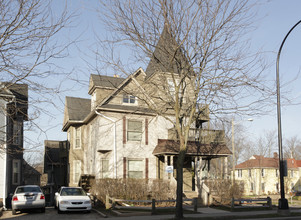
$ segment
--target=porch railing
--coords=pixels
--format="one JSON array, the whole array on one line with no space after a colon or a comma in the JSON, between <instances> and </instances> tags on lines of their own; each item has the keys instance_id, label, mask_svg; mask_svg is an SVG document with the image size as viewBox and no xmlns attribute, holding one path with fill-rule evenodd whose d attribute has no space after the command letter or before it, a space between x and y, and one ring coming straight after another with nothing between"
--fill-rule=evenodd
<instances>
[{"instance_id":1,"label":"porch railing","mask_svg":"<svg viewBox=\"0 0 301 220\"><path fill-rule=\"evenodd\" d=\"M217 130L203 129L199 129L191 128L189 131L188 140L191 141L198 141L203 144L218 143L224 143L225 141L225 135L224 130ZM178 139L177 136L176 130L174 128L168 130L168 139L176 140Z\"/></svg>"}]
</instances>

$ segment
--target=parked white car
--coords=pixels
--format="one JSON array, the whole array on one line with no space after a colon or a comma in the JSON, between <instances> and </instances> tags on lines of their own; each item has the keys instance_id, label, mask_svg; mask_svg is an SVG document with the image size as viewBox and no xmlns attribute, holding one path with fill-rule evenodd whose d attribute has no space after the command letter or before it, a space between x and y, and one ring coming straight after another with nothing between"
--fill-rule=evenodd
<instances>
[{"instance_id":1,"label":"parked white car","mask_svg":"<svg viewBox=\"0 0 301 220\"><path fill-rule=\"evenodd\" d=\"M21 211L27 209L39 209L42 211L40 212L45 212L45 197L42 191L39 186L35 185L27 185L23 186L18 186L16 189L14 194L12 198L12 214L15 215L18 210Z\"/></svg>"},{"instance_id":2,"label":"parked white car","mask_svg":"<svg viewBox=\"0 0 301 220\"><path fill-rule=\"evenodd\" d=\"M81 211L90 212L92 207L91 204L91 200L88 194L80 187L61 187L60 189L55 195L54 202L55 200L55 208L57 208L59 214L63 212L64 211Z\"/></svg>"}]
</instances>

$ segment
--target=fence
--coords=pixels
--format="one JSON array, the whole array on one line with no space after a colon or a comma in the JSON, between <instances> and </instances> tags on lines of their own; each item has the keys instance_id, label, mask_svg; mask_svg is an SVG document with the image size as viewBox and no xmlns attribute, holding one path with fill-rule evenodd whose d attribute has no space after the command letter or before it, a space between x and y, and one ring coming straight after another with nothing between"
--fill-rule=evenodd
<instances>
[{"instance_id":1,"label":"fence","mask_svg":"<svg viewBox=\"0 0 301 220\"><path fill-rule=\"evenodd\" d=\"M156 214L156 203L171 202L176 202L176 200L158 200L154 199L150 200L130 200L118 199L110 197L107 194L106 199L106 205L105 203L106 209L115 208L116 206L116 202L124 203L128 202L129 203L151 203L151 214ZM197 212L198 200L197 198L192 198L194 199L183 199L183 203L185 201L192 201L193 206L193 210L196 212Z\"/></svg>"},{"instance_id":2,"label":"fence","mask_svg":"<svg viewBox=\"0 0 301 220\"><path fill-rule=\"evenodd\" d=\"M270 197L266 197L268 198L257 198L253 199L245 198L236 199L232 198L231 205L231 209L233 212L234 208L242 208L242 205L250 205L248 206L243 206L246 207L257 207L259 206L254 206L254 204L260 204L264 206L269 207L271 210L272 208L272 201ZM235 202L238 202L240 206L235 206ZM250 206L251 205L253 206Z\"/></svg>"}]
</instances>

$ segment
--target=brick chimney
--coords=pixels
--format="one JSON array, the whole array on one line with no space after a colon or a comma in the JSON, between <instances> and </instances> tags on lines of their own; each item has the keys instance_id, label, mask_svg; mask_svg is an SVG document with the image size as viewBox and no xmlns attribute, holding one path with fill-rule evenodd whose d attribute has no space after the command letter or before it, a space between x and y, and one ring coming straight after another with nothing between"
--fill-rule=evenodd
<instances>
[{"instance_id":1,"label":"brick chimney","mask_svg":"<svg viewBox=\"0 0 301 220\"><path fill-rule=\"evenodd\" d=\"M278 159L278 153L276 152L273 153L275 159Z\"/></svg>"}]
</instances>

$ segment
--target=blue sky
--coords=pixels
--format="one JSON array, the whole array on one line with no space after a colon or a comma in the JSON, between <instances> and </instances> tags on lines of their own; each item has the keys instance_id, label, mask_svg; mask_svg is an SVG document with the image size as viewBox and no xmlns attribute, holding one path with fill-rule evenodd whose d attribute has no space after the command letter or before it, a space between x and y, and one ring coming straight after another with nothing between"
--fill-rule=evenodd
<instances>
[{"instance_id":1,"label":"blue sky","mask_svg":"<svg viewBox=\"0 0 301 220\"><path fill-rule=\"evenodd\" d=\"M35 122L46 132L41 134L37 131L25 132L27 138L39 143L39 149L43 150L43 143L45 139L52 140L66 140L66 133L61 131L62 125L65 96L72 96L76 97L89 98L87 83L95 65L95 56L92 51L96 46L96 40L95 33L100 34L105 34L105 30L99 19L99 15L96 10L99 2L98 0L69 0L67 2L69 10L75 12L77 16L71 27L67 28L58 36L66 42L75 38L78 42L69 48L69 56L61 60L57 60L57 65L65 71L71 73L66 77L61 78L53 77L50 82L56 85L60 83L65 90L55 101L56 107L54 108L46 104L43 107L48 109L53 114L52 118L45 115ZM258 19L253 23L257 28L250 35L253 50L261 50L266 52L265 57L267 61L272 66L266 72L271 79L275 79L275 63L278 50L281 43L286 34L293 25L301 19L301 1L297 0L278 0L268 1L260 0L256 1L254 0L250 2L258 2L257 13ZM292 91L289 95L295 103L301 102L301 79L294 79L295 75L300 72L301 62L301 25L294 30L285 43L281 56L280 65L281 84L288 84L283 87L283 92ZM288 105L282 108L282 118L283 136L288 137L301 134L301 119L300 115L301 105ZM261 135L265 131L277 129L276 104L274 110L267 115L256 117L252 123L246 122L242 122L247 129L251 139L255 139ZM54 12L58 12L65 6L65 1L57 0L53 0L53 6ZM61 71L58 67L57 71Z\"/></svg>"}]
</instances>

